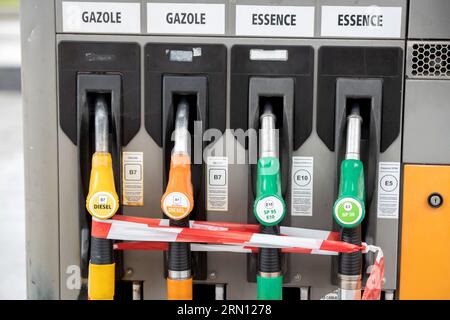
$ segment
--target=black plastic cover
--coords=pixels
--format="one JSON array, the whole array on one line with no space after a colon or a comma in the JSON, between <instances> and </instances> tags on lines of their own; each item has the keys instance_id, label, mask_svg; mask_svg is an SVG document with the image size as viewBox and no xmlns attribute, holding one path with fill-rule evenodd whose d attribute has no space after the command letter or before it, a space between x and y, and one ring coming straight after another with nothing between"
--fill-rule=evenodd
<instances>
[{"instance_id":1,"label":"black plastic cover","mask_svg":"<svg viewBox=\"0 0 450 320\"><path fill-rule=\"evenodd\" d=\"M294 97L294 107L293 150L297 150L307 139L312 131L313 111L313 92L314 70L314 51L312 47L308 46L288 46L234 45L231 50L231 86L230 109L230 126L232 130L241 129L245 131L248 129L248 124L249 82L250 77L270 77L293 78L295 82ZM250 60L250 49L275 50L287 50L288 54L288 61Z\"/></svg>"},{"instance_id":2,"label":"black plastic cover","mask_svg":"<svg viewBox=\"0 0 450 320\"><path fill-rule=\"evenodd\" d=\"M317 103L317 132L322 141L326 144L330 151L335 151L335 118L336 82L338 78L377 78L383 80L381 134L380 152L384 152L400 134L401 114L402 85L403 63L403 50L398 47L358 47L324 46L319 49Z\"/></svg>"},{"instance_id":3,"label":"black plastic cover","mask_svg":"<svg viewBox=\"0 0 450 320\"><path fill-rule=\"evenodd\" d=\"M225 46L221 44L179 44L157 43L150 43L145 46L145 126L147 131L156 143L162 147L163 143L163 130L162 125L163 121L162 102L163 98L162 93L163 77L172 75L199 76L203 76L207 77L208 85L207 100L208 110L208 119L206 119L209 128L214 128L224 132L226 124L226 92L227 50Z\"/></svg>"},{"instance_id":4,"label":"black plastic cover","mask_svg":"<svg viewBox=\"0 0 450 320\"><path fill-rule=\"evenodd\" d=\"M60 126L74 144L77 144L77 74L82 73L119 74L122 78L122 135L121 139L123 145L126 145L135 135L139 130L141 121L140 94L140 48L138 44L134 43L99 42L86 42L64 41L58 44L59 84L59 110Z\"/></svg>"}]
</instances>

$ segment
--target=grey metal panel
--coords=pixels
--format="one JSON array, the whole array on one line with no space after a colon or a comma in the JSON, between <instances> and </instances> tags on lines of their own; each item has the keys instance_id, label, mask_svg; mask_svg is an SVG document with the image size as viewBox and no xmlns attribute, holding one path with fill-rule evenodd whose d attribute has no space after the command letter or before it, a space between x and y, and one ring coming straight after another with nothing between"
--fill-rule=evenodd
<instances>
[{"instance_id":1,"label":"grey metal panel","mask_svg":"<svg viewBox=\"0 0 450 320\"><path fill-rule=\"evenodd\" d=\"M29 299L60 299L59 263L58 196L57 130L58 126L56 110L56 74L55 41L54 0L29 0L21 2L22 67L22 84L24 115L24 146L25 168L26 222L27 276L27 294Z\"/></svg>"},{"instance_id":2,"label":"grey metal panel","mask_svg":"<svg viewBox=\"0 0 450 320\"><path fill-rule=\"evenodd\" d=\"M334 153L330 152L317 135L315 128L317 113L314 107L313 132L303 146L293 154L297 156L314 156L314 211L312 217L291 217L292 226L328 230L332 229L331 209L335 199L334 188L334 180L336 176L335 159ZM395 46L404 47L404 42L400 40L339 40L293 39L237 38L192 37L88 35L76 35L62 34L57 36L57 43L63 40L86 41L117 41L138 42L142 48L145 43L152 42L181 43L224 43L229 48L234 44L245 44L312 45L315 49L315 68L317 72L317 50L321 45L376 46ZM124 207L124 215L154 217L162 217L160 207L160 198L162 194L162 152L145 131L142 123L140 131L124 149L124 151L144 151L144 207ZM225 253L208 254L208 275L215 272L215 277L201 283L227 283L227 299L246 299L255 297L256 286L246 281L246 259L244 255ZM311 286L311 299L318 299L335 288L331 283L331 259L325 256L303 255L292 255L290 282L286 286L298 287L303 286ZM164 299L166 295L163 274L162 254L157 252L127 251L125 255L125 267L134 270L125 276L126 280L144 280L144 299ZM247 222L247 206L248 166L241 164L230 164L229 169L229 212L207 212L207 218L211 221ZM375 233L371 242L383 246L386 258L385 289L396 289L398 221L394 219L378 219L373 229ZM61 208L61 233L70 235L61 240L61 252L67 252L61 260L61 267L63 271L78 254L78 243L75 239L76 226L70 224L71 218L64 215L71 215L77 210L72 207L67 213L62 210L69 208L73 196L67 193L77 194L77 187L70 172L69 177L62 175L60 183L61 205L66 199L70 204ZM60 165L67 162L61 170L67 170L76 160L76 156L69 151L74 145L62 146L71 142L67 139L60 138ZM399 137L384 154L380 154L380 161L400 161L400 150L401 140ZM216 143L225 142L228 146L227 150L243 150L229 134ZM73 297L72 291L65 291L63 296L67 298ZM143 106L143 91L142 86L141 102ZM141 66L145 55L141 54ZM143 86L143 72L140 78ZM227 121L229 121L229 111L227 111ZM229 77L227 90L229 95ZM313 99L316 101L316 91ZM144 111L142 107L142 120Z\"/></svg>"},{"instance_id":3,"label":"grey metal panel","mask_svg":"<svg viewBox=\"0 0 450 320\"><path fill-rule=\"evenodd\" d=\"M403 152L403 163L447 164L450 164L450 128L449 124L450 118L450 81L444 80L407 80L405 88L404 139Z\"/></svg>"},{"instance_id":4,"label":"grey metal panel","mask_svg":"<svg viewBox=\"0 0 450 320\"><path fill-rule=\"evenodd\" d=\"M407 44L406 67L406 76L410 79L450 79L450 41L408 41Z\"/></svg>"},{"instance_id":5,"label":"grey metal panel","mask_svg":"<svg viewBox=\"0 0 450 320\"><path fill-rule=\"evenodd\" d=\"M450 1L446 0L410 0L409 20L408 39L444 39L448 40L450 37Z\"/></svg>"}]
</instances>

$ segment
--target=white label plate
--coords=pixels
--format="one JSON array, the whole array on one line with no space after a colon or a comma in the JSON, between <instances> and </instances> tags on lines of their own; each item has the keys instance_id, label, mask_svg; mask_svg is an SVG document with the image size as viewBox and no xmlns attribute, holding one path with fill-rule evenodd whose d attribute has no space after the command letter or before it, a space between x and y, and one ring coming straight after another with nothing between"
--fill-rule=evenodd
<instances>
[{"instance_id":1,"label":"white label plate","mask_svg":"<svg viewBox=\"0 0 450 320\"><path fill-rule=\"evenodd\" d=\"M321 36L327 37L354 37L377 38L399 38L401 35L402 11L401 7L360 6L359 6L322 6L321 19Z\"/></svg>"},{"instance_id":2,"label":"white label plate","mask_svg":"<svg viewBox=\"0 0 450 320\"><path fill-rule=\"evenodd\" d=\"M312 216L313 208L313 171L314 161L313 157L306 157L294 156L292 159L292 175L291 196L292 200L291 213L292 216Z\"/></svg>"},{"instance_id":3,"label":"white label plate","mask_svg":"<svg viewBox=\"0 0 450 320\"><path fill-rule=\"evenodd\" d=\"M228 211L228 157L207 157L207 211Z\"/></svg>"},{"instance_id":4,"label":"white label plate","mask_svg":"<svg viewBox=\"0 0 450 320\"><path fill-rule=\"evenodd\" d=\"M122 185L122 204L130 206L144 206L144 182L143 156L143 152L123 152L122 157L122 161L123 165L122 172L123 172L122 177L123 182Z\"/></svg>"},{"instance_id":5,"label":"white label plate","mask_svg":"<svg viewBox=\"0 0 450 320\"><path fill-rule=\"evenodd\" d=\"M377 214L378 218L398 219L399 211L399 204L400 182L400 162L379 162L378 183L378 197Z\"/></svg>"},{"instance_id":6,"label":"white label plate","mask_svg":"<svg viewBox=\"0 0 450 320\"><path fill-rule=\"evenodd\" d=\"M140 33L141 29L141 12L139 3L96 2L83 2L63 1L62 7L63 32L86 33Z\"/></svg>"},{"instance_id":7,"label":"white label plate","mask_svg":"<svg viewBox=\"0 0 450 320\"><path fill-rule=\"evenodd\" d=\"M264 6L242 5L236 5L236 35L247 36L262 36L285 37L310 37L314 36L314 7L296 6Z\"/></svg>"},{"instance_id":8,"label":"white label plate","mask_svg":"<svg viewBox=\"0 0 450 320\"><path fill-rule=\"evenodd\" d=\"M204 4L182 3L147 3L147 32L155 34L215 34L219 35L225 33L225 4Z\"/></svg>"}]
</instances>

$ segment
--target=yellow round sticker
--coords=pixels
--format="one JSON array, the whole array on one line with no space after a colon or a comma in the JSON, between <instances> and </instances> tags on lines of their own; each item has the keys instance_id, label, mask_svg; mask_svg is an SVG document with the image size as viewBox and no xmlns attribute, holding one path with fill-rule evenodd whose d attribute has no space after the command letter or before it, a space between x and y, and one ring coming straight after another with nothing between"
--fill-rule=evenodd
<instances>
[{"instance_id":1,"label":"yellow round sticker","mask_svg":"<svg viewBox=\"0 0 450 320\"><path fill-rule=\"evenodd\" d=\"M113 216L116 212L118 207L117 202L113 195L111 193L102 191L104 192L97 192L90 198L88 207L88 211L95 217L99 219L107 219Z\"/></svg>"}]
</instances>

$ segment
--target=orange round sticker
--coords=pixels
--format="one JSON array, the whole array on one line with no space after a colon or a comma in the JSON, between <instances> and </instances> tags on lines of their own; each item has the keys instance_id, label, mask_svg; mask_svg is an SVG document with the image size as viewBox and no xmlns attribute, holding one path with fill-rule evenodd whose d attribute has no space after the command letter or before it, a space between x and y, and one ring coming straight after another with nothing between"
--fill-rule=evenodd
<instances>
[{"instance_id":1,"label":"orange round sticker","mask_svg":"<svg viewBox=\"0 0 450 320\"><path fill-rule=\"evenodd\" d=\"M185 194L178 192L171 192L164 197L163 204L163 210L165 214L170 218L175 220L179 220L187 216L190 212L190 206L191 208L190 202L188 198Z\"/></svg>"}]
</instances>

